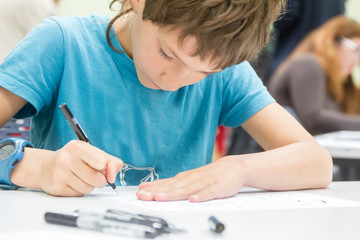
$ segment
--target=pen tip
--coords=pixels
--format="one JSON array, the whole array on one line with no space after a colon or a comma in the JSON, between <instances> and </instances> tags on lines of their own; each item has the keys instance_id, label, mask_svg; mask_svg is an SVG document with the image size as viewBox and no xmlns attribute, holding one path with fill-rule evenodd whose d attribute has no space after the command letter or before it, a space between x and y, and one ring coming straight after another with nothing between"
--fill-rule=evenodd
<instances>
[{"instance_id":1,"label":"pen tip","mask_svg":"<svg viewBox=\"0 0 360 240\"><path fill-rule=\"evenodd\" d=\"M116 189L116 185L113 183L109 183L108 181L108 183L111 187L114 191Z\"/></svg>"},{"instance_id":2,"label":"pen tip","mask_svg":"<svg viewBox=\"0 0 360 240\"><path fill-rule=\"evenodd\" d=\"M115 184L113 183L109 183L108 181L108 183L115 192L117 195L117 196L121 196L120 195L117 189Z\"/></svg>"}]
</instances>

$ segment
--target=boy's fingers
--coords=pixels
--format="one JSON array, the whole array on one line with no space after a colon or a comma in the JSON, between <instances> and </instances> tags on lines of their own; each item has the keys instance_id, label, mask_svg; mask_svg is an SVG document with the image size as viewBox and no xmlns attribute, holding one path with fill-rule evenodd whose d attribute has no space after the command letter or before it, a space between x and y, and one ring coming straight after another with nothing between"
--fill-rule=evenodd
<instances>
[{"instance_id":1,"label":"boy's fingers","mask_svg":"<svg viewBox=\"0 0 360 240\"><path fill-rule=\"evenodd\" d=\"M136 195L139 200L148 201L153 201L154 199L153 193L151 191L141 190L137 192Z\"/></svg>"},{"instance_id":2,"label":"boy's fingers","mask_svg":"<svg viewBox=\"0 0 360 240\"><path fill-rule=\"evenodd\" d=\"M162 184L168 181L168 179L158 179L160 180L156 180L152 182L144 182L139 185L139 189L141 189L155 186L161 184Z\"/></svg>"},{"instance_id":3,"label":"boy's fingers","mask_svg":"<svg viewBox=\"0 0 360 240\"><path fill-rule=\"evenodd\" d=\"M85 194L80 193L76 191L70 186L66 186L62 189L64 190L60 193L56 193L48 192L47 190L47 193L52 195L54 196L71 197L81 197Z\"/></svg>"},{"instance_id":4,"label":"boy's fingers","mask_svg":"<svg viewBox=\"0 0 360 240\"><path fill-rule=\"evenodd\" d=\"M161 181L165 184L150 185L152 184L144 184L145 186L148 185L148 187L141 188L137 195L140 200L145 200L166 201L185 200L195 193L199 192L200 190L205 188L208 184L205 182L193 181L188 184L184 185L181 181L174 183L171 178L169 179L164 179L168 181Z\"/></svg>"},{"instance_id":5,"label":"boy's fingers","mask_svg":"<svg viewBox=\"0 0 360 240\"><path fill-rule=\"evenodd\" d=\"M195 183L195 185L202 182L203 181L203 177L196 174L194 170L190 170L188 171L179 173L176 176L164 179L161 179L151 182L140 183L139 188L140 189L151 187L160 186L158 185L168 186L171 188L183 188L190 187L188 186L193 184L191 183Z\"/></svg>"},{"instance_id":6,"label":"boy's fingers","mask_svg":"<svg viewBox=\"0 0 360 240\"><path fill-rule=\"evenodd\" d=\"M208 201L216 198L216 194L218 189L214 186L210 186L188 197L188 200L191 202L199 202Z\"/></svg>"},{"instance_id":7,"label":"boy's fingers","mask_svg":"<svg viewBox=\"0 0 360 240\"><path fill-rule=\"evenodd\" d=\"M159 192L154 194L154 200L157 201L171 201L180 200L184 200L188 199L189 193L188 189L183 189L183 188L181 189L174 189L169 191L163 192Z\"/></svg>"},{"instance_id":8,"label":"boy's fingers","mask_svg":"<svg viewBox=\"0 0 360 240\"><path fill-rule=\"evenodd\" d=\"M105 175L91 167L83 161L72 161L70 166L69 166L72 173L79 177L81 180L92 186L100 188L105 186L106 184L106 180Z\"/></svg>"},{"instance_id":9,"label":"boy's fingers","mask_svg":"<svg viewBox=\"0 0 360 240\"><path fill-rule=\"evenodd\" d=\"M187 199L191 202L200 202L207 201L215 199L219 199L228 198L236 195L239 191L240 190L233 189L229 189L222 187L224 185L211 185L194 194L193 194Z\"/></svg>"},{"instance_id":10,"label":"boy's fingers","mask_svg":"<svg viewBox=\"0 0 360 240\"><path fill-rule=\"evenodd\" d=\"M68 185L77 192L81 194L87 194L93 191L94 187L81 179L76 175L75 174L71 174L69 177Z\"/></svg>"},{"instance_id":11,"label":"boy's fingers","mask_svg":"<svg viewBox=\"0 0 360 240\"><path fill-rule=\"evenodd\" d=\"M115 182L117 173L121 170L123 166L123 162L118 158L109 154L108 154L100 149L85 142L77 140L72 140L66 145L66 149L69 153L73 154L82 160L82 161L95 170L99 171L104 174L108 182L112 183Z\"/></svg>"},{"instance_id":12,"label":"boy's fingers","mask_svg":"<svg viewBox=\"0 0 360 240\"><path fill-rule=\"evenodd\" d=\"M51 184L42 186L43 189L48 193L55 196L80 196L89 193L95 188L82 180L72 172L68 172L67 174L55 174L59 176L55 176L55 181Z\"/></svg>"},{"instance_id":13,"label":"boy's fingers","mask_svg":"<svg viewBox=\"0 0 360 240\"><path fill-rule=\"evenodd\" d=\"M113 183L115 182L116 178L116 177L119 172L123 167L123 161L111 155L107 154L107 156L109 160L107 163L106 168L106 175L105 175L108 182Z\"/></svg>"},{"instance_id":14,"label":"boy's fingers","mask_svg":"<svg viewBox=\"0 0 360 240\"><path fill-rule=\"evenodd\" d=\"M64 146L64 150L73 156L78 158L89 165L91 167L97 170L101 170L105 168L108 160L107 155L106 153L98 148L97 148L86 142L78 140L72 140Z\"/></svg>"},{"instance_id":15,"label":"boy's fingers","mask_svg":"<svg viewBox=\"0 0 360 240\"><path fill-rule=\"evenodd\" d=\"M137 195L138 199L148 201L169 201L184 200L188 199L188 197L194 193L190 190L185 188L181 188L169 189L169 187L156 187L152 188L147 188L139 190L136 195Z\"/></svg>"},{"instance_id":16,"label":"boy's fingers","mask_svg":"<svg viewBox=\"0 0 360 240\"><path fill-rule=\"evenodd\" d=\"M164 199L166 196L163 195L164 193L169 191L169 189L175 187L171 183L173 179L174 178L168 178L166 179L161 179L151 182L145 182L140 184L139 186L139 190L136 194L139 200L149 201L153 201L159 199L158 202L159 201L165 201L160 199Z\"/></svg>"}]
</instances>

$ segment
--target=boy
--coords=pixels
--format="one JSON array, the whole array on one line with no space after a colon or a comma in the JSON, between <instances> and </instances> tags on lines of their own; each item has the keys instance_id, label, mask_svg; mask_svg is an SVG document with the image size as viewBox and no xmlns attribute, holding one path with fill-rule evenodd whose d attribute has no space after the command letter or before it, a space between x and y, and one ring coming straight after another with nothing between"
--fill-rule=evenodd
<instances>
[{"instance_id":1,"label":"boy","mask_svg":"<svg viewBox=\"0 0 360 240\"><path fill-rule=\"evenodd\" d=\"M103 17L56 19L48 20L29 35L12 53L0 69L0 98L1 126L14 115L18 117L33 115L32 130L32 141L37 149L25 148L24 156L11 173L11 182L18 186L42 189L50 194L62 196L79 196L91 192L93 188L105 186L106 181L120 183L125 178L127 184L135 185L157 174L161 180L139 184L138 199L162 201L188 199L193 202L233 196L244 186L278 190L327 187L332 177L332 161L328 153L283 109L273 100L245 60L257 53L267 41L270 24L275 20L283 1L271 1L215 0L209 1L187 0L131 0L122 2L125 13L113 18L107 30L107 44L104 40L105 24L109 19ZM261 153L238 156L228 156L211 163L216 130L219 125L234 126L242 125L267 151ZM94 146L75 140L75 136L57 107L63 102L67 103ZM116 175L122 167L122 161L137 167L125 169L116 180Z\"/></svg>"}]
</instances>

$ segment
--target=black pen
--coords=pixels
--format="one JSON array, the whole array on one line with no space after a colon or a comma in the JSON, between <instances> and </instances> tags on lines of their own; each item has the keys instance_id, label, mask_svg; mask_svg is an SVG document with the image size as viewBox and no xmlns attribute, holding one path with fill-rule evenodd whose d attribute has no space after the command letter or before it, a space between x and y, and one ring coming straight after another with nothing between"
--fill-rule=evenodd
<instances>
[{"instance_id":1,"label":"black pen","mask_svg":"<svg viewBox=\"0 0 360 240\"><path fill-rule=\"evenodd\" d=\"M212 216L210 217L209 218L209 222L210 230L216 233L220 233L224 231L225 227L225 225L219 221L213 216Z\"/></svg>"},{"instance_id":2,"label":"black pen","mask_svg":"<svg viewBox=\"0 0 360 240\"><path fill-rule=\"evenodd\" d=\"M46 212L44 217L46 222L48 223L85 229L99 231L101 232L132 237L153 238L159 235L155 229L151 227L124 221L117 221L100 214L80 214L72 215L50 212Z\"/></svg>"},{"instance_id":3,"label":"black pen","mask_svg":"<svg viewBox=\"0 0 360 240\"><path fill-rule=\"evenodd\" d=\"M59 107L61 111L65 117L70 126L78 138L79 140L84 141L90 144L91 144L87 136L76 119L71 112L66 103L64 103L59 106ZM107 182L116 193L119 197L119 193L116 191L116 187L114 183L109 183L107 180Z\"/></svg>"}]
</instances>

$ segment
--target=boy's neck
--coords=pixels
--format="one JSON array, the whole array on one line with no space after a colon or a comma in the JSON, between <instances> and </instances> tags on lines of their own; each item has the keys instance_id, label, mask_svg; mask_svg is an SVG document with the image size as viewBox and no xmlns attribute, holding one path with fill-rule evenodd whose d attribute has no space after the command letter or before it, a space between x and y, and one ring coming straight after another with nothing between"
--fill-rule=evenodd
<instances>
[{"instance_id":1,"label":"boy's neck","mask_svg":"<svg viewBox=\"0 0 360 240\"><path fill-rule=\"evenodd\" d=\"M118 40L126 54L131 58L132 58L132 48L131 33L133 18L133 13L130 12L117 20L114 22L113 27Z\"/></svg>"}]
</instances>

